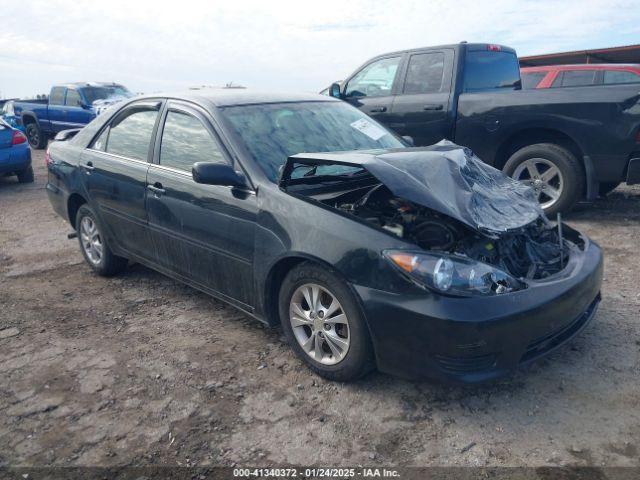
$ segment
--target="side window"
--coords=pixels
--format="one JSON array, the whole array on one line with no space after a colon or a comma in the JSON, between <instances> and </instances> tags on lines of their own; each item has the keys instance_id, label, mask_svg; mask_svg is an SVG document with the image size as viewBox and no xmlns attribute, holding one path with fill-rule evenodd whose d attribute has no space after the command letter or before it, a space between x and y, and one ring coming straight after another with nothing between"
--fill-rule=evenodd
<instances>
[{"instance_id":1,"label":"side window","mask_svg":"<svg viewBox=\"0 0 640 480\"><path fill-rule=\"evenodd\" d=\"M383 96L390 95L397 70L402 57L394 57L392 58L387 58L376 61L366 66L351 79L347 85L345 91L345 96L349 97L370 96Z\"/></svg>"},{"instance_id":2,"label":"side window","mask_svg":"<svg viewBox=\"0 0 640 480\"><path fill-rule=\"evenodd\" d=\"M193 116L182 112L174 111L169 111L166 118L162 135L160 154L160 165L174 168L190 172L194 163L199 162L213 162L226 163L224 158L216 142L200 120Z\"/></svg>"},{"instance_id":3,"label":"side window","mask_svg":"<svg viewBox=\"0 0 640 480\"><path fill-rule=\"evenodd\" d=\"M109 128L107 127L99 136L97 139L95 139L91 147L92 149L100 151L106 151L108 135L109 133Z\"/></svg>"},{"instance_id":4,"label":"side window","mask_svg":"<svg viewBox=\"0 0 640 480\"><path fill-rule=\"evenodd\" d=\"M604 84L611 84L634 83L640 83L640 76L633 72L628 71L624 71L604 70Z\"/></svg>"},{"instance_id":5,"label":"side window","mask_svg":"<svg viewBox=\"0 0 640 480\"><path fill-rule=\"evenodd\" d=\"M441 90L444 71L444 54L440 52L417 54L410 57L407 74L404 86L403 93L408 94L421 94L438 92Z\"/></svg>"},{"instance_id":6,"label":"side window","mask_svg":"<svg viewBox=\"0 0 640 480\"><path fill-rule=\"evenodd\" d=\"M563 72L562 81L561 86L565 87L574 86L582 86L593 85L595 81L596 70L568 70ZM554 84L555 87L555 81Z\"/></svg>"},{"instance_id":7,"label":"side window","mask_svg":"<svg viewBox=\"0 0 640 480\"><path fill-rule=\"evenodd\" d=\"M146 161L148 158L148 154L153 130L158 113L157 109L151 109L147 107L143 109L134 107L123 115L118 116L110 126L106 148L106 152L134 159Z\"/></svg>"},{"instance_id":8,"label":"side window","mask_svg":"<svg viewBox=\"0 0 640 480\"><path fill-rule=\"evenodd\" d=\"M51 94L49 100L49 104L52 105L64 105L65 89L64 87L54 87L51 92Z\"/></svg>"},{"instance_id":9,"label":"side window","mask_svg":"<svg viewBox=\"0 0 640 480\"><path fill-rule=\"evenodd\" d=\"M537 87L538 85L547 74L547 72L521 72L522 88L525 89L532 89Z\"/></svg>"},{"instance_id":10,"label":"side window","mask_svg":"<svg viewBox=\"0 0 640 480\"><path fill-rule=\"evenodd\" d=\"M70 106L77 107L81 106L81 99L79 93L74 89L67 89L67 91L65 103L66 106Z\"/></svg>"}]
</instances>

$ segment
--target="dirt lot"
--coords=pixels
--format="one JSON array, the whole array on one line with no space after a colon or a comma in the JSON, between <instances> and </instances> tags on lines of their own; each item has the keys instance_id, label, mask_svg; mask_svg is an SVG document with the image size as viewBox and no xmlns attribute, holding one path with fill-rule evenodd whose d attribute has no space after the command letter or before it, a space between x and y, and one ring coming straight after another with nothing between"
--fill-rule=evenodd
<instances>
[{"instance_id":1,"label":"dirt lot","mask_svg":"<svg viewBox=\"0 0 640 480\"><path fill-rule=\"evenodd\" d=\"M0 179L0 410L0 465L192 465L275 464L372 465L640 465L640 188L621 187L608 197L569 215L568 222L588 233L606 249L606 264L603 302L594 322L573 343L527 370L488 386L468 388L449 387L428 383L411 383L376 373L353 385L329 383L311 374L291 352L278 331L269 330L230 307L141 266L132 266L125 274L109 280L95 276L83 262L76 240L65 239L70 228L52 212L44 191L46 177L42 152L35 152L36 184L20 186L13 177Z\"/></svg>"}]
</instances>

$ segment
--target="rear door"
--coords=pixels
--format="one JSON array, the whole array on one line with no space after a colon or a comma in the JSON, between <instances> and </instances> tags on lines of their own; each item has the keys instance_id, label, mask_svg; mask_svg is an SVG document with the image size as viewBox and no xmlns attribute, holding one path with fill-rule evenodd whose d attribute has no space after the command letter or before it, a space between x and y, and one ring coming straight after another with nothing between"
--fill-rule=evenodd
<instances>
[{"instance_id":1,"label":"rear door","mask_svg":"<svg viewBox=\"0 0 640 480\"><path fill-rule=\"evenodd\" d=\"M217 134L212 119L207 112L192 104L178 101L169 101L158 131L153 165L149 169L147 180L147 208L152 245L156 264L213 293L217 294L246 308L250 306L253 298L253 263L255 228L257 205L255 192L223 186L198 184L193 180L191 170L195 162L208 162L233 163Z\"/></svg>"},{"instance_id":2,"label":"rear door","mask_svg":"<svg viewBox=\"0 0 640 480\"><path fill-rule=\"evenodd\" d=\"M392 120L391 113L400 75L403 58L403 54L398 54L376 59L367 64L345 81L343 88L343 99L377 120L393 129L397 127Z\"/></svg>"},{"instance_id":3,"label":"rear door","mask_svg":"<svg viewBox=\"0 0 640 480\"><path fill-rule=\"evenodd\" d=\"M443 49L424 52L408 54L407 64L393 104L392 111L393 122L397 125L395 129L400 135L407 135L412 137L416 146L430 145L448 137L452 128L452 118L449 114L454 54L453 49Z\"/></svg>"},{"instance_id":4,"label":"rear door","mask_svg":"<svg viewBox=\"0 0 640 480\"><path fill-rule=\"evenodd\" d=\"M83 154L79 166L84 172L85 183L91 203L97 211L114 243L126 253L148 259L154 257L150 252L145 204L147 172L149 168L149 160L152 156L152 140L156 131L160 108L163 103L159 100L146 100L130 104L122 109L103 129L90 146Z\"/></svg>"}]
</instances>

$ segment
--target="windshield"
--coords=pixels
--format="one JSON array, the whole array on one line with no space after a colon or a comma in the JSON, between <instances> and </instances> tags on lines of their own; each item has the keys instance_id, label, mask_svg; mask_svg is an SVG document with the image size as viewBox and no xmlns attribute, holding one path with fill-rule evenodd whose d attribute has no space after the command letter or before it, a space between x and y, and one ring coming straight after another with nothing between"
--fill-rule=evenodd
<instances>
[{"instance_id":1,"label":"windshield","mask_svg":"<svg viewBox=\"0 0 640 480\"><path fill-rule=\"evenodd\" d=\"M120 97L129 98L133 96L133 93L129 91L126 87L118 85L112 86L88 87L83 87L82 91L88 104L91 104L97 100L107 99L111 97Z\"/></svg>"},{"instance_id":2,"label":"windshield","mask_svg":"<svg viewBox=\"0 0 640 480\"><path fill-rule=\"evenodd\" d=\"M289 156L301 153L393 148L401 148L406 146L385 128L354 107L342 102L304 102L272 104L248 105L221 108L224 115L229 121L251 155L264 171L271 181L276 181L281 167ZM354 167L321 166L313 174L335 174L335 168L350 169ZM298 171L295 176L300 176L312 172ZM323 173L321 169L332 169Z\"/></svg>"}]
</instances>

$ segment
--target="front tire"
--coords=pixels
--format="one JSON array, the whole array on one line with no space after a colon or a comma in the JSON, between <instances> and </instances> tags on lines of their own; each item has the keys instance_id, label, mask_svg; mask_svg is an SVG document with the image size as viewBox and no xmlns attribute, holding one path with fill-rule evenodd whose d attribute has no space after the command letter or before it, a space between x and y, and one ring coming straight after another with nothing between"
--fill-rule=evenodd
<instances>
[{"instance_id":1,"label":"front tire","mask_svg":"<svg viewBox=\"0 0 640 480\"><path fill-rule=\"evenodd\" d=\"M18 173L17 176L19 183L30 183L34 182L34 173L33 168L31 165L24 170Z\"/></svg>"},{"instance_id":2,"label":"front tire","mask_svg":"<svg viewBox=\"0 0 640 480\"><path fill-rule=\"evenodd\" d=\"M120 272L126 268L127 264L127 259L115 255L111 250L104 235L101 227L93 210L87 204L83 204L78 210L76 217L76 230L82 254L89 265L95 272L102 276L112 276Z\"/></svg>"},{"instance_id":3,"label":"front tire","mask_svg":"<svg viewBox=\"0 0 640 480\"><path fill-rule=\"evenodd\" d=\"M356 298L344 281L327 269L311 263L305 262L292 269L285 278L280 289L279 300L279 310L282 326L288 341L295 353L317 374L331 381L352 381L365 375L374 368L373 349L368 330Z\"/></svg>"},{"instance_id":4,"label":"front tire","mask_svg":"<svg viewBox=\"0 0 640 480\"><path fill-rule=\"evenodd\" d=\"M37 149L44 149L47 144L47 137L41 130L36 123L31 123L26 126L25 132L29 143L32 148Z\"/></svg>"},{"instance_id":5,"label":"front tire","mask_svg":"<svg viewBox=\"0 0 640 480\"><path fill-rule=\"evenodd\" d=\"M542 143L525 147L515 152L507 161L503 170L506 174L533 187L536 193L538 200L546 215L551 216L559 212L567 212L582 198L585 181L584 171L580 163L572 153L566 149L555 144Z\"/></svg>"}]
</instances>

